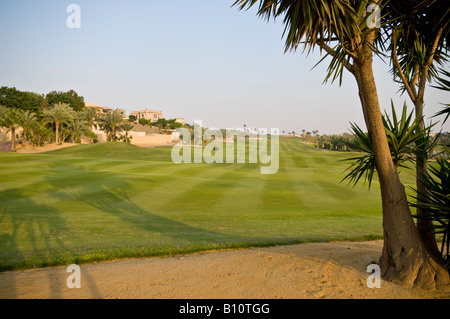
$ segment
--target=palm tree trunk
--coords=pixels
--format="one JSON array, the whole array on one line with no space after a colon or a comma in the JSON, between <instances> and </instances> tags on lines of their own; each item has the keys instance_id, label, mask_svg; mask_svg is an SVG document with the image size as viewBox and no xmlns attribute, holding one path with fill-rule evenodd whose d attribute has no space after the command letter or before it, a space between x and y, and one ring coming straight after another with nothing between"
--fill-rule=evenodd
<instances>
[{"instance_id":1,"label":"palm tree trunk","mask_svg":"<svg viewBox=\"0 0 450 319\"><path fill-rule=\"evenodd\" d=\"M13 126L12 125L10 129L11 131L11 152L17 152L16 147L16 139L15 135L16 135L15 131L15 127Z\"/></svg>"},{"instance_id":2,"label":"palm tree trunk","mask_svg":"<svg viewBox=\"0 0 450 319\"><path fill-rule=\"evenodd\" d=\"M439 249L437 245L435 233L432 220L427 218L429 215L426 211L421 208L417 207L416 211L417 219L417 227L420 236L425 246L434 257L439 259L442 258ZM427 171L427 165L426 154L419 152L416 157L416 178L417 200L418 203L424 203L428 202L427 194L428 190L420 177L425 175ZM415 102L415 107L416 117L423 117L423 100L419 98ZM424 124L422 119L420 126L421 133L425 135L424 128Z\"/></svg>"},{"instance_id":3,"label":"palm tree trunk","mask_svg":"<svg viewBox=\"0 0 450 319\"><path fill-rule=\"evenodd\" d=\"M369 50L361 53L360 58L354 61L354 74L357 82L367 128L371 137L379 180L382 199L384 242L380 264L382 274L384 279L412 287L429 288L435 289L438 284L450 282L449 274L442 265L435 261L424 246L421 240L410 211L404 186L401 184L398 173L393 163L384 128L372 67L372 54Z\"/></svg>"},{"instance_id":4,"label":"palm tree trunk","mask_svg":"<svg viewBox=\"0 0 450 319\"><path fill-rule=\"evenodd\" d=\"M56 138L56 144L59 144L59 128L60 124L59 122L55 122L55 128L56 134L55 132Z\"/></svg>"},{"instance_id":5,"label":"palm tree trunk","mask_svg":"<svg viewBox=\"0 0 450 319\"><path fill-rule=\"evenodd\" d=\"M415 106L416 117L422 118L420 126L420 132L424 134L423 110L425 90L430 68L432 66L434 57L440 40L443 33L443 27L440 27L438 31L435 33L433 43L431 44L430 53L427 60L423 60L421 64L417 62L414 66L415 77L409 82L403 72L397 56L396 48L394 46L393 55L393 61L399 73L399 75L408 94ZM432 220L428 219L429 215L424 209L416 208L417 222L417 227L420 236L424 244L430 253L436 258L442 261L442 257L439 251L436 241L435 233ZM424 203L428 202L427 194L427 190L420 177L427 173L427 155L423 152L419 152L416 157L416 177L417 203ZM416 41L420 42L419 36L416 32Z\"/></svg>"}]
</instances>

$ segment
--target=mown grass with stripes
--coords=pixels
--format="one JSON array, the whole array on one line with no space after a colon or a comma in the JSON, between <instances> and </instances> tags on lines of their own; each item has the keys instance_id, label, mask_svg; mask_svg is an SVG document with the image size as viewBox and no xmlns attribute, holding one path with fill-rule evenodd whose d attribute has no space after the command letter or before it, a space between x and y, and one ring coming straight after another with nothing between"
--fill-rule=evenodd
<instances>
[{"instance_id":1,"label":"mown grass with stripes","mask_svg":"<svg viewBox=\"0 0 450 319\"><path fill-rule=\"evenodd\" d=\"M342 161L353 154L318 150L295 139L280 139L280 166L277 175L260 175L260 164L176 164L171 161L171 147L145 149L121 143L76 146L56 151L38 154L0 154L0 270L97 261L133 257L183 254L202 250L337 240L357 240L382 238L380 194L376 180L370 190L361 186L353 188L341 182L343 170L349 165Z\"/></svg>"}]
</instances>

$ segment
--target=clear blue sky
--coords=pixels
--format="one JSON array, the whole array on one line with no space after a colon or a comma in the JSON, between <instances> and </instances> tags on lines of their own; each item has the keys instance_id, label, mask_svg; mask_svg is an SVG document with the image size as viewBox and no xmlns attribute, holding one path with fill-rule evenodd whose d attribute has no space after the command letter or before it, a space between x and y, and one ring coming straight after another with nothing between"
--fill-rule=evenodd
<instances>
[{"instance_id":1,"label":"clear blue sky","mask_svg":"<svg viewBox=\"0 0 450 319\"><path fill-rule=\"evenodd\" d=\"M127 112L148 108L162 111L166 118L183 117L188 123L203 119L204 126L225 128L246 126L260 128L279 128L286 131L317 130L321 133L347 133L350 121L365 126L354 79L346 74L342 88L336 83L323 84L327 62L311 71L320 58L318 50L308 56L301 52L284 54L283 21L267 22L257 17L254 10L240 11L231 6L234 0L131 0L127 1L109 0L15 0L0 2L0 86L15 87L20 90L47 93L52 90L63 91L74 89L89 102L113 108L125 108ZM398 88L388 75L388 65L377 60L375 67L378 90L382 107L389 109L391 97L400 108L405 100L412 107L407 97L396 94ZM448 102L449 95L429 87L426 96L426 115L432 115L441 109L440 102ZM81 7L81 29L69 29L66 24L68 5L74 3ZM450 130L450 123L445 125L443 130Z\"/></svg>"}]
</instances>

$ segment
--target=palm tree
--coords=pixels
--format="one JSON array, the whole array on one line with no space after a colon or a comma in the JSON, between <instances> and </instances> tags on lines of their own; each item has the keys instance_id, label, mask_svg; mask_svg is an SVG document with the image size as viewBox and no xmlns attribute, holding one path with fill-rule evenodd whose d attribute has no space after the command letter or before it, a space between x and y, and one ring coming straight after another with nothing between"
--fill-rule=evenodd
<instances>
[{"instance_id":1,"label":"palm tree","mask_svg":"<svg viewBox=\"0 0 450 319\"><path fill-rule=\"evenodd\" d=\"M60 126L68 123L73 120L76 114L70 106L69 104L65 103L57 103L49 109L45 109L43 112L43 117L45 122L55 124L56 144L59 144L59 136Z\"/></svg>"},{"instance_id":2,"label":"palm tree","mask_svg":"<svg viewBox=\"0 0 450 319\"><path fill-rule=\"evenodd\" d=\"M130 138L128 136L129 132L134 128L134 124L133 126L130 122L123 122L125 123L121 124L121 129L125 132L124 141L126 143L130 143Z\"/></svg>"},{"instance_id":3,"label":"palm tree","mask_svg":"<svg viewBox=\"0 0 450 319\"><path fill-rule=\"evenodd\" d=\"M22 125L23 131L23 136L25 140L28 140L28 134L29 132L32 128L34 124L37 120L36 114L35 113L28 110L24 111L26 112L23 112L20 122L21 127Z\"/></svg>"},{"instance_id":4,"label":"palm tree","mask_svg":"<svg viewBox=\"0 0 450 319\"><path fill-rule=\"evenodd\" d=\"M22 111L18 109L14 108L5 109L7 108L2 108L0 112L2 115L0 119L0 124L2 127L6 127L11 134L11 152L16 152L16 130L20 125L20 123L22 115Z\"/></svg>"},{"instance_id":5,"label":"palm tree","mask_svg":"<svg viewBox=\"0 0 450 319\"><path fill-rule=\"evenodd\" d=\"M3 118L5 114L8 110L8 108L2 105L0 105L0 127L3 127L2 120L3 122Z\"/></svg>"},{"instance_id":6,"label":"palm tree","mask_svg":"<svg viewBox=\"0 0 450 319\"><path fill-rule=\"evenodd\" d=\"M107 132L109 142L110 141L116 141L117 139L117 133L121 131L121 125L124 121L124 119L122 113L119 109L114 109L116 110L111 110L106 113L99 118L98 119L100 125L102 129L106 132Z\"/></svg>"},{"instance_id":7,"label":"palm tree","mask_svg":"<svg viewBox=\"0 0 450 319\"><path fill-rule=\"evenodd\" d=\"M46 127L46 126L41 123L37 121L35 122L34 122L32 126L33 136L33 141L34 145L39 146L37 147L43 146L45 139L50 138L48 137L52 135L51 129Z\"/></svg>"},{"instance_id":8,"label":"palm tree","mask_svg":"<svg viewBox=\"0 0 450 319\"><path fill-rule=\"evenodd\" d=\"M372 15L368 13L368 1L322 1L312 0L308 1L278 0L236 0L234 5L242 9L249 8L259 3L258 15L266 19L281 17L285 25L286 51L295 51L302 43L304 50L309 52L315 47L326 53L319 63L329 56L331 59L325 79L342 83L344 71L348 71L355 78L365 121L370 137L380 184L383 213L384 244L380 260L381 272L385 279L412 286L435 288L438 283L447 284L450 280L449 274L443 266L434 261L428 250L424 247L412 217L406 194L405 188L401 182L392 158L383 122L373 70L373 55L382 49L380 29L371 23ZM375 5L381 1L374 0L370 2ZM436 16L428 16L424 19L431 19Z\"/></svg>"},{"instance_id":9,"label":"palm tree","mask_svg":"<svg viewBox=\"0 0 450 319\"><path fill-rule=\"evenodd\" d=\"M393 103L391 101L392 119L385 113L383 120L390 149L393 161L396 168L403 167L405 162L411 162L414 154L418 148L417 143L422 138L422 134L415 132L423 119L416 117L415 119L412 112L408 114L406 104L404 104L401 117L397 116ZM352 164L349 168L350 172L342 180L347 180L355 185L364 176L365 181L368 181L369 189L376 169L376 164L370 135L362 130L357 124L351 124L354 138L346 143L352 149L363 153L362 155L348 159ZM431 131L432 126L426 128L428 132Z\"/></svg>"},{"instance_id":10,"label":"palm tree","mask_svg":"<svg viewBox=\"0 0 450 319\"><path fill-rule=\"evenodd\" d=\"M95 108L89 107L90 108L86 108L83 113L86 121L87 121L89 126L89 130L92 131L94 126L95 126L95 121L98 115L98 111Z\"/></svg>"},{"instance_id":11,"label":"palm tree","mask_svg":"<svg viewBox=\"0 0 450 319\"><path fill-rule=\"evenodd\" d=\"M69 123L69 128L72 132L73 137L73 141L76 143L81 143L81 138L84 133L88 130L88 123L85 119L83 115L82 115L73 119L73 121Z\"/></svg>"},{"instance_id":12,"label":"palm tree","mask_svg":"<svg viewBox=\"0 0 450 319\"><path fill-rule=\"evenodd\" d=\"M448 22L450 15L447 2L443 1L403 0L389 2L390 8L387 12L391 21L388 28L389 33L386 37L389 41L391 55L392 71L395 81L400 84L401 91L406 93L414 104L416 117L424 118L423 109L425 97L426 82L438 76L437 65L442 65L446 60L447 56L446 52L449 48L449 44L446 39L450 30ZM439 258L441 254L438 249L432 220L426 216L428 211L422 209L422 205L417 205L417 216L422 216L417 221L417 228L425 245L432 254ZM425 184L421 176L426 175L427 167L427 160L430 155L426 153L424 149L418 148L416 154L416 176L417 200L424 203L427 199ZM438 16L432 23L424 23L424 16ZM424 122L422 121L418 130L425 138Z\"/></svg>"}]
</instances>

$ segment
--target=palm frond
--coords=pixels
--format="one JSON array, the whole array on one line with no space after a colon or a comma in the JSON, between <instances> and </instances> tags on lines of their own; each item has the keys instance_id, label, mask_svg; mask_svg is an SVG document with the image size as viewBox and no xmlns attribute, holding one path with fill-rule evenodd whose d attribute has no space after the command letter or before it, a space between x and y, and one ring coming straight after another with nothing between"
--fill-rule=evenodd
<instances>
[{"instance_id":1,"label":"palm frond","mask_svg":"<svg viewBox=\"0 0 450 319\"><path fill-rule=\"evenodd\" d=\"M402 114L399 120L393 103L391 100L392 122L387 113L383 117L383 121L388 140L389 145L394 163L396 165L402 165L403 162L410 160L412 155L416 155L420 152L423 156L428 157L436 144L438 138L431 138L431 130L435 124L432 124L422 130L421 125L423 118L419 117L414 117L413 112L407 113L407 108L406 104L403 105Z\"/></svg>"},{"instance_id":2,"label":"palm frond","mask_svg":"<svg viewBox=\"0 0 450 319\"><path fill-rule=\"evenodd\" d=\"M363 1L354 2L342 0L329 0L323 1L309 0L297 1L289 0L285 1L275 0L237 0L233 5L241 10L250 8L259 3L257 14L267 20L282 17L284 26L283 37L285 41L285 52L296 51L301 45L304 51L310 52L313 48L318 47L322 50L325 46L333 52L327 51L326 57L332 56L325 81L338 79L341 85L345 66L350 63L353 54L364 41L364 35L361 29L361 10L365 10L367 3ZM357 37L359 42L354 42Z\"/></svg>"},{"instance_id":3,"label":"palm frond","mask_svg":"<svg viewBox=\"0 0 450 319\"><path fill-rule=\"evenodd\" d=\"M433 87L442 90L446 91L450 91L450 72L442 68L438 71L444 76L440 76L436 77L436 80L438 85L436 86L431 86ZM450 104L442 104L445 105L444 109L438 112L434 115L434 117L442 115L446 115L444 122L446 122L450 115Z\"/></svg>"},{"instance_id":4,"label":"palm frond","mask_svg":"<svg viewBox=\"0 0 450 319\"><path fill-rule=\"evenodd\" d=\"M353 184L354 187L360 180L364 175L364 182L368 182L369 190L371 187L373 177L376 170L376 166L375 157L373 151L372 144L369 133L365 133L357 124L351 123L352 130L356 140L346 142L348 146L352 149L363 153L363 156L354 157L344 160L352 163L346 171L349 171L347 175L341 181L348 180L348 185Z\"/></svg>"},{"instance_id":5,"label":"palm frond","mask_svg":"<svg viewBox=\"0 0 450 319\"><path fill-rule=\"evenodd\" d=\"M433 124L423 130L419 130L422 118L413 116L413 112L408 113L406 104L404 104L400 118L398 116L393 103L391 101L391 118L386 112L383 116L383 122L388 143L393 161L396 167L407 167L405 163L412 160L414 156L420 151L429 155L436 144L437 138L431 138L431 130ZM355 142L346 142L351 149L364 153L362 156L350 158L345 160L351 163L350 167L346 170L350 172L342 180L347 180L355 186L363 176L365 181L369 182L369 189L376 169L375 159L371 141L370 134L365 132L355 124L351 124L351 130L355 138Z\"/></svg>"},{"instance_id":6,"label":"palm frond","mask_svg":"<svg viewBox=\"0 0 450 319\"><path fill-rule=\"evenodd\" d=\"M449 160L450 150L444 146L445 150L445 156L440 156L437 160L435 165L430 165L428 172L420 176L421 181L423 182L427 190L427 194L419 194L428 200L421 202L418 196L413 197L414 202L410 202L410 206L420 208L428 213L424 216L412 215L416 218L426 218L433 221L436 234L442 234L441 254L450 267L449 251L450 241L450 164ZM413 189L417 194L417 190Z\"/></svg>"}]
</instances>

